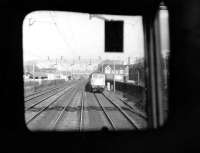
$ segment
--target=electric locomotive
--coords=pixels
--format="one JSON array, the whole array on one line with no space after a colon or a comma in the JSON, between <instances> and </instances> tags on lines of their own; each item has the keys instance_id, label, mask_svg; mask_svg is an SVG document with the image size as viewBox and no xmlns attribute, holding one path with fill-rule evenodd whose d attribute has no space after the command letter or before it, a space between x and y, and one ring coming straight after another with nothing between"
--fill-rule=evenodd
<instances>
[{"instance_id":1,"label":"electric locomotive","mask_svg":"<svg viewBox=\"0 0 200 153\"><path fill-rule=\"evenodd\" d=\"M89 87L91 92L97 92L95 91L102 92L103 92L105 88L105 81L106 77L104 73L99 72L96 72L92 73L89 77Z\"/></svg>"}]
</instances>

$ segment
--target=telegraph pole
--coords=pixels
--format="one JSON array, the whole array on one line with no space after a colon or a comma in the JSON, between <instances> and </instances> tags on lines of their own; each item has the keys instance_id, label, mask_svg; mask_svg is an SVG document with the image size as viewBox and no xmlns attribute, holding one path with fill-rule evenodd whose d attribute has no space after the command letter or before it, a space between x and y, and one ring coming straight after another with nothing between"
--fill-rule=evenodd
<instances>
[{"instance_id":1,"label":"telegraph pole","mask_svg":"<svg viewBox=\"0 0 200 153\"><path fill-rule=\"evenodd\" d=\"M128 79L126 81L130 80L129 79L129 73L130 61L130 56L128 57L127 68L127 72L128 74L126 79Z\"/></svg>"},{"instance_id":2,"label":"telegraph pole","mask_svg":"<svg viewBox=\"0 0 200 153\"><path fill-rule=\"evenodd\" d=\"M89 65L91 65L92 64L91 59L90 57L90 61Z\"/></svg>"},{"instance_id":3,"label":"telegraph pole","mask_svg":"<svg viewBox=\"0 0 200 153\"><path fill-rule=\"evenodd\" d=\"M114 83L114 88L113 86L114 90L114 94L115 92L115 59L114 61L114 79L113 77Z\"/></svg>"},{"instance_id":4,"label":"telegraph pole","mask_svg":"<svg viewBox=\"0 0 200 153\"><path fill-rule=\"evenodd\" d=\"M102 74L103 72L103 61L102 63Z\"/></svg>"},{"instance_id":5,"label":"telegraph pole","mask_svg":"<svg viewBox=\"0 0 200 153\"><path fill-rule=\"evenodd\" d=\"M139 81L140 75L139 74L139 70L137 70L138 74L138 87L139 85Z\"/></svg>"},{"instance_id":6,"label":"telegraph pole","mask_svg":"<svg viewBox=\"0 0 200 153\"><path fill-rule=\"evenodd\" d=\"M33 62L33 75L34 87L34 93L36 89L35 80L35 64Z\"/></svg>"},{"instance_id":7,"label":"telegraph pole","mask_svg":"<svg viewBox=\"0 0 200 153\"><path fill-rule=\"evenodd\" d=\"M32 71L33 75L33 79L35 82L35 64L33 62L33 73Z\"/></svg>"},{"instance_id":8,"label":"telegraph pole","mask_svg":"<svg viewBox=\"0 0 200 153\"><path fill-rule=\"evenodd\" d=\"M128 57L128 65L130 65L130 57Z\"/></svg>"}]
</instances>

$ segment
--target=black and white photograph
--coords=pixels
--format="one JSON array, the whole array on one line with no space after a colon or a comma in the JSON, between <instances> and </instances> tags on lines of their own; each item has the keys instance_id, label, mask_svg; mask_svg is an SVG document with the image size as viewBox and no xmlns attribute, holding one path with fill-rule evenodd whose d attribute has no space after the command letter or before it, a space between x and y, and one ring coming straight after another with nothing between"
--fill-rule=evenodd
<instances>
[{"instance_id":1,"label":"black and white photograph","mask_svg":"<svg viewBox=\"0 0 200 153\"><path fill-rule=\"evenodd\" d=\"M26 152L83 153L153 153L200 152L199 140L200 134L199 129L200 105L199 101L200 81L200 0L158 0L96 1L84 0L80 1L72 0L22 0L16 1L4 0L0 2L1 18L1 43L0 47L1 57L0 63L1 67L0 76L0 138L1 142L0 152Z\"/></svg>"},{"instance_id":2,"label":"black and white photograph","mask_svg":"<svg viewBox=\"0 0 200 153\"><path fill-rule=\"evenodd\" d=\"M150 82L147 71L148 67L145 63L145 49L143 24L142 16L132 16L80 13L75 12L43 11L38 11L32 12L25 17L23 24L23 52L24 72L23 76L24 82L24 99L26 124L29 130L78 130L82 131L107 129L110 130L142 130L162 126L167 118L167 84L169 49L168 22L168 14L166 6L161 6L158 14L157 25L160 31L158 34L160 49L157 55L158 61L161 65L157 69L159 77L158 87L160 92L157 99L155 98L153 103L147 103L147 90L151 90L146 82ZM149 116L148 108L152 108L152 114ZM152 120L152 125L147 121L150 117ZM158 111L159 115L155 114Z\"/></svg>"}]
</instances>

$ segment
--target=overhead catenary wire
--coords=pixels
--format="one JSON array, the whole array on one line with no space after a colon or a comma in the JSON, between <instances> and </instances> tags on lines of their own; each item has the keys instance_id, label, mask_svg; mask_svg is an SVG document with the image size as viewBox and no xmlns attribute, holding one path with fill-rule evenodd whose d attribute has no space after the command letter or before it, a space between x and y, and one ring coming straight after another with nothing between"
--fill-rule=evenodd
<instances>
[{"instance_id":1,"label":"overhead catenary wire","mask_svg":"<svg viewBox=\"0 0 200 153\"><path fill-rule=\"evenodd\" d=\"M72 50L72 54L76 54L76 52L73 48L73 46L72 48L70 44L66 39L66 38L63 34L63 33L60 29L57 23L55 18L54 17L53 13L55 13L53 11L49 11L50 16L55 26L55 28L56 28L58 33L61 37L65 43L65 45L71 49Z\"/></svg>"}]
</instances>

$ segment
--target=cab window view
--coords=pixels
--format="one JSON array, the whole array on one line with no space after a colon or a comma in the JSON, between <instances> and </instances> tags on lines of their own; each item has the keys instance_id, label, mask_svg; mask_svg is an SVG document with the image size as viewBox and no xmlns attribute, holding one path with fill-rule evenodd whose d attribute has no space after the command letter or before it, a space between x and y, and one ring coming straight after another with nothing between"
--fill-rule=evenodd
<instances>
[{"instance_id":1,"label":"cab window view","mask_svg":"<svg viewBox=\"0 0 200 153\"><path fill-rule=\"evenodd\" d=\"M147 83L148 79L146 71L147 67L145 60L145 43L142 16L132 16L99 14L93 14L73 12L49 11L35 11L26 16L23 23L23 60L24 72L23 76L24 82L24 99L25 119L27 128L32 131L40 130L47 131L65 131L74 130L83 131L100 130L105 128L109 130L140 130L149 128L148 120L150 117L147 110L149 103L147 103L148 99L147 92L148 88ZM167 86L169 45L167 41L163 36L167 35L166 25L168 17L165 12L160 14L162 24L160 24L162 31L160 34L161 46L162 74L162 82L164 109L164 114L166 119L167 113Z\"/></svg>"}]
</instances>

